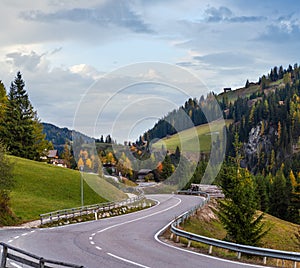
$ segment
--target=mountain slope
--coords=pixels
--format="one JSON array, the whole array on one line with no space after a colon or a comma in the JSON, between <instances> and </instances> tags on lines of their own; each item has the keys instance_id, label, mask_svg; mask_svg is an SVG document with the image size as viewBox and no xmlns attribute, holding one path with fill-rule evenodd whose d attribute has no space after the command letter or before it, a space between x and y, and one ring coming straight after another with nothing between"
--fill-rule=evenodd
<instances>
[{"instance_id":1,"label":"mountain slope","mask_svg":"<svg viewBox=\"0 0 300 268\"><path fill-rule=\"evenodd\" d=\"M60 153L63 151L65 143L73 140L73 133L75 133L77 138L81 138L87 143L93 142L94 140L93 138L89 137L88 136L76 131L73 132L73 131L65 127L66 128L61 128L49 123L42 123L43 127L43 133L46 134L46 140L51 141L55 149L57 149Z\"/></svg>"},{"instance_id":2,"label":"mountain slope","mask_svg":"<svg viewBox=\"0 0 300 268\"><path fill-rule=\"evenodd\" d=\"M10 156L11 161L14 163L14 178L16 183L11 194L11 209L21 221L27 221L39 218L39 214L66 208L78 207L81 206L81 181L80 172L47 164ZM108 192L113 199L121 199L126 198L125 194L103 180L101 183L96 183L101 179L97 176L93 176L89 179L93 184L95 191L90 188L88 184L84 181L84 205L100 203L108 200L102 196L108 196Z\"/></svg>"}]
</instances>

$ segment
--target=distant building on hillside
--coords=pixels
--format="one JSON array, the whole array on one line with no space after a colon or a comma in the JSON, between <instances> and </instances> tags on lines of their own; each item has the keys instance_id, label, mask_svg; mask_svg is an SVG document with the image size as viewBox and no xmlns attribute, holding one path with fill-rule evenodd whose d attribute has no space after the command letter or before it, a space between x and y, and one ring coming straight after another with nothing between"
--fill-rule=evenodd
<instances>
[{"instance_id":1,"label":"distant building on hillside","mask_svg":"<svg viewBox=\"0 0 300 268\"><path fill-rule=\"evenodd\" d=\"M61 167L67 167L66 163L64 159L59 159L58 152L58 150L50 150L47 152L45 152L44 156L41 157L41 161L42 160L50 164Z\"/></svg>"},{"instance_id":2,"label":"distant building on hillside","mask_svg":"<svg viewBox=\"0 0 300 268\"><path fill-rule=\"evenodd\" d=\"M58 150L49 150L47 156L47 157L49 160L52 159L57 159L58 157Z\"/></svg>"},{"instance_id":3,"label":"distant building on hillside","mask_svg":"<svg viewBox=\"0 0 300 268\"><path fill-rule=\"evenodd\" d=\"M230 87L222 89L224 90L224 93L228 92L232 90Z\"/></svg>"},{"instance_id":4,"label":"distant building on hillside","mask_svg":"<svg viewBox=\"0 0 300 268\"><path fill-rule=\"evenodd\" d=\"M54 159L51 161L51 165L52 164L56 166L63 167L67 168L67 166L64 159Z\"/></svg>"},{"instance_id":5,"label":"distant building on hillside","mask_svg":"<svg viewBox=\"0 0 300 268\"><path fill-rule=\"evenodd\" d=\"M139 170L137 175L138 175L137 183L138 182L143 182L145 181L145 177L150 174L153 174L153 171L150 169L142 169L140 170Z\"/></svg>"}]
</instances>

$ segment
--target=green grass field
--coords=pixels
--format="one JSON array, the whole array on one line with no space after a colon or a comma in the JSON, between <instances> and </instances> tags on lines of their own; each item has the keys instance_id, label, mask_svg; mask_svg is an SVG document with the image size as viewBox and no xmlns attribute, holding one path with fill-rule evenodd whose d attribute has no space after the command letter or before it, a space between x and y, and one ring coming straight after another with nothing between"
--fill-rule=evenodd
<instances>
[{"instance_id":1,"label":"green grass field","mask_svg":"<svg viewBox=\"0 0 300 268\"><path fill-rule=\"evenodd\" d=\"M178 145L181 151L188 152L209 152L211 148L211 135L215 135L211 133L222 132L223 125L217 121L215 121L209 124L205 124L189 129L182 131L169 137L164 138L160 140L153 145L155 149L160 149L164 145L167 150L171 151L175 151ZM197 142L194 135L198 135L199 145L200 146L196 146ZM228 125L233 121L231 120L225 120L225 124Z\"/></svg>"},{"instance_id":2,"label":"green grass field","mask_svg":"<svg viewBox=\"0 0 300 268\"><path fill-rule=\"evenodd\" d=\"M239 97L243 98L248 97L252 94L257 92L260 90L260 86L258 85L252 85L248 88L245 88L245 87L234 90L224 93L219 94L217 98L219 99L217 100L222 100L222 98L226 95L228 99L228 101L233 103L238 97Z\"/></svg>"},{"instance_id":3,"label":"green grass field","mask_svg":"<svg viewBox=\"0 0 300 268\"><path fill-rule=\"evenodd\" d=\"M224 92L218 95L217 98L219 100L223 100L221 99L225 96L227 97L229 102L233 103L238 97L242 98L249 97L254 93L256 93L260 91L261 90L259 85L252 85L247 88L244 87L240 88L224 93ZM283 79L281 79L274 82L269 83L267 90L275 89L275 88L280 86L283 82Z\"/></svg>"},{"instance_id":4,"label":"green grass field","mask_svg":"<svg viewBox=\"0 0 300 268\"><path fill-rule=\"evenodd\" d=\"M300 226L277 218L267 214L265 214L264 222L267 230L270 228L270 230L261 242L263 247L287 251L294 251L299 252L300 246L296 241L295 234ZM226 235L226 231L218 220L213 219L208 221L206 220L200 220L194 217L193 216L184 226L184 230L191 232L201 235L218 239L222 240Z\"/></svg>"},{"instance_id":5,"label":"green grass field","mask_svg":"<svg viewBox=\"0 0 300 268\"><path fill-rule=\"evenodd\" d=\"M40 214L61 209L76 207L81 206L81 177L80 172L64 168L56 167L48 164L15 157L9 156L10 160L14 163L14 170L15 186L11 194L11 209L20 220L22 222L38 219ZM95 175L88 175L84 177L84 205L104 202L109 200L126 198L125 194L102 179ZM95 191L90 188L85 181L86 179Z\"/></svg>"}]
</instances>

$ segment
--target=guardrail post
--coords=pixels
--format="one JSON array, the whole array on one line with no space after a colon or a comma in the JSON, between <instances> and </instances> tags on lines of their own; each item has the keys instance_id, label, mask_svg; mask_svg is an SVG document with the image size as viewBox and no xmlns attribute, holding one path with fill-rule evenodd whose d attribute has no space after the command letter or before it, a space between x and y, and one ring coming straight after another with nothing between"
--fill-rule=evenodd
<instances>
[{"instance_id":1,"label":"guardrail post","mask_svg":"<svg viewBox=\"0 0 300 268\"><path fill-rule=\"evenodd\" d=\"M241 252L238 252L237 257L240 261L241 258Z\"/></svg>"},{"instance_id":2,"label":"guardrail post","mask_svg":"<svg viewBox=\"0 0 300 268\"><path fill-rule=\"evenodd\" d=\"M187 247L190 248L191 244L191 240L188 240L188 242Z\"/></svg>"},{"instance_id":3,"label":"guardrail post","mask_svg":"<svg viewBox=\"0 0 300 268\"><path fill-rule=\"evenodd\" d=\"M213 247L211 244L209 247L209 252L208 252L211 256Z\"/></svg>"},{"instance_id":4,"label":"guardrail post","mask_svg":"<svg viewBox=\"0 0 300 268\"><path fill-rule=\"evenodd\" d=\"M171 241L172 240L174 236L174 235L173 231L170 236Z\"/></svg>"},{"instance_id":5,"label":"guardrail post","mask_svg":"<svg viewBox=\"0 0 300 268\"><path fill-rule=\"evenodd\" d=\"M98 220L98 216L96 211L94 212L95 218L95 220Z\"/></svg>"},{"instance_id":6,"label":"guardrail post","mask_svg":"<svg viewBox=\"0 0 300 268\"><path fill-rule=\"evenodd\" d=\"M45 267L45 263L43 258L40 258L39 263L39 268L44 268Z\"/></svg>"},{"instance_id":7,"label":"guardrail post","mask_svg":"<svg viewBox=\"0 0 300 268\"><path fill-rule=\"evenodd\" d=\"M8 250L6 246L3 245L2 259L1 262L1 268L5 268L6 266L7 254L7 250Z\"/></svg>"},{"instance_id":8,"label":"guardrail post","mask_svg":"<svg viewBox=\"0 0 300 268\"><path fill-rule=\"evenodd\" d=\"M176 243L178 243L180 238L181 237L177 235L176 238Z\"/></svg>"},{"instance_id":9,"label":"guardrail post","mask_svg":"<svg viewBox=\"0 0 300 268\"><path fill-rule=\"evenodd\" d=\"M267 257L263 257L263 264L266 265L267 261Z\"/></svg>"},{"instance_id":10,"label":"guardrail post","mask_svg":"<svg viewBox=\"0 0 300 268\"><path fill-rule=\"evenodd\" d=\"M297 261L294 261L293 268L297 268Z\"/></svg>"}]
</instances>

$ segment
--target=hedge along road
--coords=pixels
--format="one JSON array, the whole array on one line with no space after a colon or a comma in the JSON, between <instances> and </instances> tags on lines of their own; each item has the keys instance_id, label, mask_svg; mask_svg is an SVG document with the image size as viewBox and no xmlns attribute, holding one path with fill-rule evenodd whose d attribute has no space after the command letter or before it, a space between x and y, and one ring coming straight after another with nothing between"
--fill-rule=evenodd
<instances>
[{"instance_id":1,"label":"hedge along road","mask_svg":"<svg viewBox=\"0 0 300 268\"><path fill-rule=\"evenodd\" d=\"M260 267L257 266L224 260L209 256L199 254L170 246L158 240L157 233L173 219L203 201L198 197L194 196L152 195L147 197L157 200L159 203L154 207L131 214L89 222L53 228L31 230L27 229L19 230L15 230L5 229L0 231L0 241L7 243L39 256L50 259L78 264L91 268L149 267L153 268L180 267L218 267L222 268L231 267Z\"/></svg>"}]
</instances>

